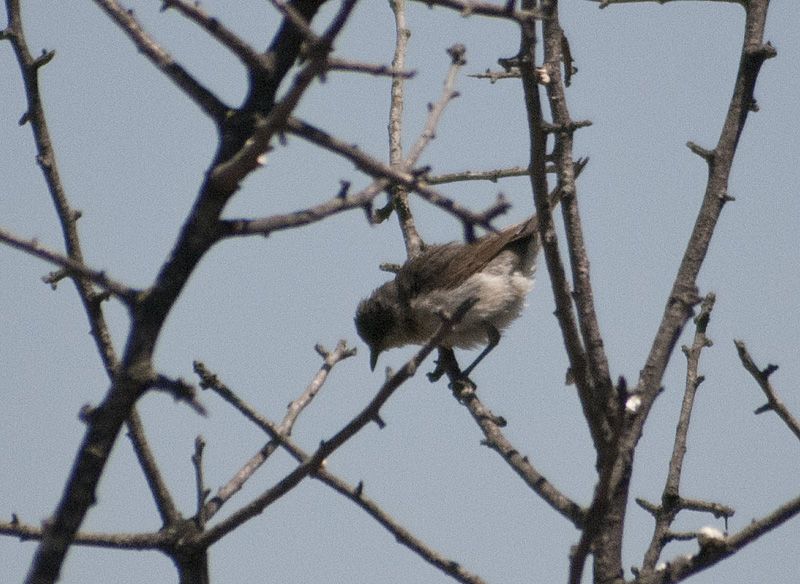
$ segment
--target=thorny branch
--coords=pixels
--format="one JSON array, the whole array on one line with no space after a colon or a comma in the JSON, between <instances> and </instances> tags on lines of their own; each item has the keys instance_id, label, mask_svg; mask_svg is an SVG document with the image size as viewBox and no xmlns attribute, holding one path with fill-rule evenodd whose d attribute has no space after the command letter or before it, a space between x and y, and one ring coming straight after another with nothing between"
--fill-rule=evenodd
<instances>
[{"instance_id":1,"label":"thorny branch","mask_svg":"<svg viewBox=\"0 0 800 584\"><path fill-rule=\"evenodd\" d=\"M207 512L212 514L241 487L244 481L255 470L250 467L260 465L278 446L283 447L300 465L307 462L314 456L306 452L289 438L292 423L294 418L310 401L336 360L351 355L352 351L340 342L334 352L325 352L325 362L321 370L303 394L289 405L286 417L278 426L271 422L242 400L201 363L195 363L195 369L202 381L202 386L213 390L271 437L270 442L256 454L219 493L206 504ZM311 475L360 507L392 534L400 543L415 552L427 562L461 582L468 584L482 584L483 580L452 560L436 551L401 525L375 502L366 496L364 484L360 482L355 487L333 474L323 464Z\"/></svg>"},{"instance_id":2,"label":"thorny branch","mask_svg":"<svg viewBox=\"0 0 800 584\"><path fill-rule=\"evenodd\" d=\"M0 240L10 246L64 268L67 274L71 274L98 285L120 299L124 304L128 305L134 302L139 292L111 278L103 271L94 270L74 259L43 247L37 240L26 240L0 228Z\"/></svg>"},{"instance_id":3,"label":"thorny branch","mask_svg":"<svg viewBox=\"0 0 800 584\"><path fill-rule=\"evenodd\" d=\"M467 409L484 434L484 444L499 454L526 484L554 509L579 529L584 527L586 519L586 510L563 493L533 466L528 457L521 454L505 436L501 429L505 424L505 420L495 415L478 397L474 386L464 380L461 372L450 351L440 352L440 364L450 379L454 395ZM452 363L442 363L442 360L452 359Z\"/></svg>"},{"instance_id":4,"label":"thorny branch","mask_svg":"<svg viewBox=\"0 0 800 584\"><path fill-rule=\"evenodd\" d=\"M779 368L775 365L770 364L763 370L758 367L750 355L744 342L740 340L734 341L740 359L744 367L753 377L764 393L767 399L767 404L756 410L756 414L771 410L775 412L795 435L800 440L800 423L791 413L782 401L772 386L769 377Z\"/></svg>"},{"instance_id":5,"label":"thorny branch","mask_svg":"<svg viewBox=\"0 0 800 584\"><path fill-rule=\"evenodd\" d=\"M152 361L153 351L167 316L197 264L216 240L219 218L228 199L233 195L240 179L258 165L256 160L267 146L272 135L287 117L311 82L322 70L322 63L353 8L356 0L344 0L322 37L321 44L280 101L276 103L260 121L234 136L226 125L222 125L221 146L172 251L152 286L144 292L130 308L131 327L125 353L119 365L110 370L114 379L104 399L87 421L87 429L51 523L36 551L27 580L28 584L50 583L57 579L67 551L89 508L95 501L95 491L121 427L139 399L153 384ZM130 12L123 10L114 0L97 0L98 4L121 26L143 52L220 124L221 120L228 124L227 110L203 88L187 75L154 43L144 34ZM184 557L177 557L179 568L184 575L192 571L198 574L207 570L206 557L200 553L194 565ZM275 89L288 70L287 66L278 70L259 88L259 92ZM281 39L295 34L284 26L276 33L275 46L281 46ZM9 7L18 10L15 0L7 0ZM21 38L21 25L17 24L16 38ZM299 44L294 39L293 46L299 51Z\"/></svg>"},{"instance_id":6,"label":"thorny branch","mask_svg":"<svg viewBox=\"0 0 800 584\"><path fill-rule=\"evenodd\" d=\"M699 532L690 534L671 534L674 539L689 539L697 537L700 548L697 553L677 556L671 561L662 563L653 571L641 572L635 579L635 584L660 584L680 582L699 572L704 570L731 556L746 546L800 513L800 496L787 502L762 518L753 521L746 527L732 535L717 534L717 536L704 541Z\"/></svg>"},{"instance_id":7,"label":"thorny branch","mask_svg":"<svg viewBox=\"0 0 800 584\"><path fill-rule=\"evenodd\" d=\"M529 167L431 178L411 168L434 132L440 111L454 95L449 75L443 96L431 110L425 130L404 161L398 135L389 167L291 116L295 106L312 81L333 68L391 76L398 85L402 113L403 50L399 43L406 30L398 17L398 48L391 68L330 58L333 43L356 1L344 2L325 34L318 37L308 25L317 7L304 16L287 2L272 2L309 43L304 53L308 60L281 99L257 114L235 150L217 158L174 250L188 265L167 262L152 287L140 293L84 265L75 227L80 214L70 208L63 194L38 95L37 72L54 54L33 59L24 43L17 0L6 0L10 22L2 36L12 41L26 85L28 108L21 120L32 124L42 167L62 224L68 255L62 255L0 230L0 240L64 268L49 281L71 277L77 286L112 385L103 403L87 419L90 427L54 520L45 528L33 528L17 521L0 522L0 532L42 539L28 582L53 581L70 543L148 549L167 547L167 532L110 536L77 532L119 428L126 418L132 439L165 525L175 526L181 520L150 453L134 405L144 390L161 384L183 396L184 386L152 372L151 351L166 316L196 263L212 244L224 237L272 231L309 223L348 209L363 208L371 218L373 197L389 188L397 195L410 190L459 217L467 225L485 225L506 208L502 199L483 213L472 213L428 187L436 182L530 175L562 330L581 399L599 454L600 477L590 509L584 510L557 490L505 441L500 422L471 392L459 395L486 435L486 444L496 450L548 503L585 532L572 559L571 580L579 583L586 555L595 553L595 578L613 578L621 574L619 548L634 451L676 341L698 300L695 281L727 194L728 173L753 97L754 84L763 61L775 55L775 50L762 40L768 0L726 0L743 4L748 14L741 63L728 115L717 146L712 151L689 144L710 166L705 199L635 393L642 406L626 415L618 402L627 395L623 384L613 388L592 301L589 270L575 194L576 167L572 159L572 133L583 124L570 120L559 70L562 62L571 70L571 58L561 54L566 39L558 23L556 2L524 2L520 11L512 1L502 4L472 1L420 0L429 5L518 22L524 30L520 65L531 129L531 162ZM220 220L221 209L246 174L258 166L274 134L287 130L345 157L376 179L369 187L351 196L347 185L330 201L296 213L253 220ZM288 439L295 419L324 381L324 367L279 425L258 421L272 439L248 464L281 446L300 462L297 468L256 500L204 534L194 534L193 544L207 547L268 506L309 475L319 479L357 503L407 546L458 581L477 583L480 579L421 543L364 496L362 483L352 488L325 469L325 458L372 420L380 423L380 407L436 345L437 335L398 373L389 377L374 400L361 413L313 454L305 454ZM656 517L656 530L637 582L677 582L719 561L800 512L800 497L722 541L702 546L698 554L676 558L659 574L655 566L667 540L693 537L667 529L680 509L696 509L727 517L733 511L721 504L682 498L678 491L694 392L702 381L696 370L714 297L708 296L697 319L697 334L688 355L686 392L661 505L639 502ZM233 111L193 78L144 32L132 13L113 0L96 0L147 57L223 129ZM269 53L260 54L199 8L182 0L163 0L164 7L177 9L227 47L254 73L267 78L275 72ZM100 308L101 297L91 284L97 285L129 304L132 317L131 342L121 362L116 357ZM552 217L543 202L547 187L545 160L554 163L563 197L563 207L574 289L573 299L555 237ZM758 382L769 402L758 411L774 410L800 439L800 425L776 395L768 379L774 368L758 369L741 341L735 341L742 363ZM196 459L199 527L228 499L206 501L201 462L202 446L198 443ZM534 69L535 19L543 17L544 68ZM546 86L554 122L544 122L537 84ZM594 536L601 529L620 538L603 546ZM274 94L288 68L272 76L269 90ZM547 135L556 137L552 154L546 153ZM601 0L601 6L644 0ZM242 487L237 475L226 498ZM462 61L453 56L452 79ZM442 325L441 336L458 318Z\"/></svg>"},{"instance_id":8,"label":"thorny branch","mask_svg":"<svg viewBox=\"0 0 800 584\"><path fill-rule=\"evenodd\" d=\"M659 506L647 506L641 501L636 501L653 514L656 523L651 541L644 557L641 574L646 575L655 571L663 550L669 539L670 527L680 511L686 509L703 510L722 515L727 518L733 515L733 510L718 504L703 504L683 498L680 493L680 485L683 461L685 456L688 432L696 393L704 377L698 373L700 357L703 349L712 345L711 341L706 335L708 325L715 300L715 294L709 293L702 302L700 313L695 318L696 330L693 342L691 347L682 347L687 359L687 369L683 401L676 430L672 456L669 465L667 478Z\"/></svg>"},{"instance_id":9,"label":"thorny branch","mask_svg":"<svg viewBox=\"0 0 800 584\"><path fill-rule=\"evenodd\" d=\"M26 90L28 108L21 121L31 124L37 149L37 160L42 171L60 223L67 253L66 258L53 252L46 253L44 258L63 266L61 271L51 275L45 280L55 287L55 282L67 276L73 280L90 324L91 332L108 377L112 381L119 365L118 359L105 318L102 303L107 292L97 293L92 285L93 282L132 303L138 292L108 278L101 272L96 272L85 267L77 226L81 213L71 208L62 184L40 96L37 71L53 56L52 51L35 60L29 53L22 26L18 0L6 0L9 23L3 34L11 43L17 56ZM180 516L166 486L147 442L137 410L131 407L127 422L130 439L165 526L177 522ZM106 541L113 545L121 542L119 536L98 536L77 532L74 542L92 545L95 540L100 545ZM134 543L123 535L121 545L125 547L146 546L147 536L133 536ZM34 251L44 252L33 242L18 242ZM157 539L151 536L148 540L157 546ZM39 537L45 533L39 529Z\"/></svg>"},{"instance_id":10,"label":"thorny branch","mask_svg":"<svg viewBox=\"0 0 800 584\"><path fill-rule=\"evenodd\" d=\"M478 15L512 20L522 24L532 22L536 19L541 18L541 12L531 7L529 8L523 6L523 10L514 10L514 1L507 1L503 4L473 0L414 0L430 7L437 6L451 9L459 12L463 16L467 16Z\"/></svg>"},{"instance_id":11,"label":"thorny branch","mask_svg":"<svg viewBox=\"0 0 800 584\"><path fill-rule=\"evenodd\" d=\"M509 205L502 197L498 197L494 204L480 213L476 213L459 204L426 185L424 179L412 172L396 170L374 158L363 153L356 147L334 137L320 129L298 119L290 118L286 123L286 130L326 149L341 155L353 162L358 168L374 177L386 178L391 182L405 187L415 192L427 201L458 217L466 225L478 225L492 230L491 221L508 209Z\"/></svg>"},{"instance_id":12,"label":"thorny branch","mask_svg":"<svg viewBox=\"0 0 800 584\"><path fill-rule=\"evenodd\" d=\"M393 146L390 150L392 166L408 171L412 169L427 146L435 137L436 129L446 106L459 95L454 89L457 75L466 62L464 58L465 49L463 45L455 45L447 50L451 58L451 63L440 99L434 104L429 104L429 114L424 129L405 157L403 156L400 138L402 131L401 119L403 97L401 84L392 94L392 107L390 113L390 140ZM422 241L416 229L408 204L407 189L400 187L393 190L392 203L397 212L406 245L407 255L411 257L417 254L422 246ZM405 43L399 43L402 37L407 38L405 28L399 28L396 58L405 51ZM395 10L402 10L402 5L395 1ZM403 24L402 13L398 13L399 26Z\"/></svg>"},{"instance_id":13,"label":"thorny branch","mask_svg":"<svg viewBox=\"0 0 800 584\"><path fill-rule=\"evenodd\" d=\"M192 99L205 114L218 123L224 119L228 110L227 106L208 89L201 84L180 65L151 37L144 30L135 17L132 11L126 9L115 0L94 0L97 5L113 20L135 45L139 51L143 54L165 75L170 79Z\"/></svg>"},{"instance_id":14,"label":"thorny branch","mask_svg":"<svg viewBox=\"0 0 800 584\"><path fill-rule=\"evenodd\" d=\"M451 317L443 317L443 322L436 334L398 372L391 374L370 402L357 415L329 440L322 441L320 445L312 455L307 457L290 473L271 488L218 524L198 536L198 545L207 547L222 538L240 525L261 513L264 509L290 491L308 476L316 473L331 454L370 422L380 423L380 411L382 407L391 396L404 382L415 374L419 366L441 341L464 316L475 302L466 300ZM270 432L272 438L284 445L287 439L276 432Z\"/></svg>"},{"instance_id":15,"label":"thorny branch","mask_svg":"<svg viewBox=\"0 0 800 584\"><path fill-rule=\"evenodd\" d=\"M201 387L213 390L245 416L270 434L271 440L249 459L241 469L204 505L203 513L206 520L211 519L228 500L243 487L246 482L281 444L281 439L286 440L291 434L295 421L300 414L312 401L324 384L333 367L339 362L354 355L356 350L348 348L344 341L339 341L334 351L328 351L318 346L317 351L323 358L323 363L315 377L300 396L289 404L286 415L278 425L274 426L240 399L200 362L196 361L193 366L201 381ZM303 461L303 455L297 459Z\"/></svg>"},{"instance_id":16,"label":"thorny branch","mask_svg":"<svg viewBox=\"0 0 800 584\"><path fill-rule=\"evenodd\" d=\"M404 93L405 83L402 78L394 78L391 85L388 132L389 144L389 161L392 168L403 170L409 170L413 164L405 165L402 141L403 113L405 104ZM416 228L413 216L409 207L408 194L408 189L399 185L394 185L390 190L390 208L395 210L404 240L407 254L410 257L417 254L422 245L422 240ZM404 68L409 38L411 34L406 23L405 0L390 0L390 6L394 15L395 27L395 45L392 66L396 68Z\"/></svg>"},{"instance_id":17,"label":"thorny branch","mask_svg":"<svg viewBox=\"0 0 800 584\"><path fill-rule=\"evenodd\" d=\"M612 578L622 572L621 555L622 531L636 445L641 437L645 421L660 389L664 372L683 328L699 299L696 282L724 204L730 200L727 187L734 156L746 121L754 101L754 88L761 67L765 60L776 55L774 48L763 40L769 0L751 0L746 6L746 16L739 68L734 85L732 97L717 145L703 156L709 170L707 186L699 213L673 284L660 324L636 388L636 394L641 398L640 407L623 430L619 440L619 451L614 461L614 471L610 479L610 492L615 494L613 514L616 534L611 534L605 541L614 543L602 555L604 562L595 561L595 572L602 578Z\"/></svg>"}]
</instances>

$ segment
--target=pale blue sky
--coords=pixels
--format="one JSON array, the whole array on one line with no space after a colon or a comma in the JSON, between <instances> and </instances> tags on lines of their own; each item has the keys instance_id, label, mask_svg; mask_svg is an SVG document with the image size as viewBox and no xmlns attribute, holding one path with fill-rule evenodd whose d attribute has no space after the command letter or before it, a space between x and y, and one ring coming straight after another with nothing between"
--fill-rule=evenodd
<instances>
[{"instance_id":1,"label":"pale blue sky","mask_svg":"<svg viewBox=\"0 0 800 584\"><path fill-rule=\"evenodd\" d=\"M613 373L634 383L648 351L704 191L706 164L685 147L686 140L713 147L730 98L741 45L743 10L724 3L634 4L600 10L591 2L562 2L562 19L579 71L567 93L573 118L594 121L576 135L576 155L592 158L578 185L599 316ZM788 406L800 416L800 329L798 245L800 152L797 111L800 40L794 3L773 2L766 32L779 57L765 63L755 92L762 110L748 119L729 188L736 201L725 208L698 284L718 297L708 334L716 343L702 355L701 371L708 378L699 391L684 470L683 495L729 504L737 510L728 527L734 532L799 492L800 445L774 414L752 415L764 397L739 362L731 339L744 338L759 365L780 364L772 380ZM358 210L303 229L223 243L206 256L168 320L156 354L161 372L193 380L192 361L198 358L271 419L280 419L320 366L314 343L333 347L340 337L359 347L359 355L338 365L318 399L297 423L293 437L308 450L336 431L372 397L384 375L369 372L367 352L352 327L355 304L388 277L376 265L404 258L395 221L372 229ZM23 2L30 50L56 49L56 58L41 72L43 94L63 179L72 204L84 213L79 225L87 263L135 286L149 284L176 237L216 143L213 127L174 86L148 63L93 3ZM480 431L444 385L416 376L395 395L382 412L387 428L369 427L330 458L330 469L353 483L363 479L366 493L431 546L493 583L565 582L569 549L579 535L521 483L497 455L480 445ZM2 332L0 339L0 516L36 523L52 512L85 429L76 417L81 404L99 401L108 386L74 288L63 282L54 293L39 280L51 267L0 245ZM211 550L212 581L435 583L450 581L404 548L360 509L310 479ZM585 505L594 485L593 452L573 388L563 386L566 358L556 325L546 269L542 267L526 311L474 375L484 402L510 422L505 433L558 488ZM190 458L196 434L204 434L207 485L216 490L262 445L265 437L212 394L201 395L210 415L205 420L163 395L148 395L140 402L144 421L170 486L186 516L193 513L194 487ZM526 164L528 144L518 82L488 82L465 77L422 161L438 172ZM514 26L409 4L409 68L419 72L407 85L405 144L408 148L424 124L427 102L437 100L449 61L444 49L457 42L467 45L467 73L479 73L516 52L519 41ZM55 214L36 166L30 128L16 125L25 105L11 46L0 46L0 177L0 226L61 250ZM370 182L347 163L293 138L270 154L267 166L247 179L225 215L260 216L298 209L331 197L345 178L357 189ZM339 72L313 87L301 104L298 115L385 160L389 80ZM177 14L158 12L159 2L132 3L146 28L191 72L231 104L238 105L246 88L242 65ZM159 528L158 517L126 438L120 438L84 527L96 531L145 531ZM637 455L632 495L657 500L663 486L682 390L685 360L675 355ZM800 534L797 519L691 582L795 582L800 569ZM73 548L64 566L62 583L175 582L174 568L161 554ZM363 1L336 46L340 56L388 64L393 47L392 17L387 2ZM258 47L264 47L279 21L264 2L203 2L203 6ZM501 190L515 205L502 224L528 216L533 206L526 179L443 187L442 192L479 210ZM7 582L22 581L36 544L0 537L0 567ZM421 234L430 242L459 238L459 222L414 199ZM624 565L639 565L651 533L651 517L634 505L630 508ZM291 468L286 456L278 456L221 512L224 517ZM119 351L127 333L124 310L105 304ZM687 530L723 523L708 516L686 512L675 527ZM398 367L412 349L385 353L380 364ZM689 543L667 547L666 558L697 549Z\"/></svg>"}]
</instances>

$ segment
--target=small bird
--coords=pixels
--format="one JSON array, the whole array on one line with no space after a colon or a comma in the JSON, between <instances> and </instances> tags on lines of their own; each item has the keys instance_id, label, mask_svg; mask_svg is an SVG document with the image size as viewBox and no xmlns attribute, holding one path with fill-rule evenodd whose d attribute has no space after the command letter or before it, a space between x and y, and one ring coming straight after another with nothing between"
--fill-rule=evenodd
<instances>
[{"instance_id":1,"label":"small bird","mask_svg":"<svg viewBox=\"0 0 800 584\"><path fill-rule=\"evenodd\" d=\"M461 304L470 299L475 303L439 346L446 348L474 348L486 344L485 349L464 372L465 377L484 356L499 342L500 334L522 311L527 293L532 289L537 255L540 247L536 215L522 222L488 234L470 243L455 242L427 247L400 267L393 280L384 283L358 304L355 319L357 332L370 348L370 368L374 370L380 353L387 349L412 344L426 344L442 324L441 314L452 315Z\"/></svg>"}]
</instances>

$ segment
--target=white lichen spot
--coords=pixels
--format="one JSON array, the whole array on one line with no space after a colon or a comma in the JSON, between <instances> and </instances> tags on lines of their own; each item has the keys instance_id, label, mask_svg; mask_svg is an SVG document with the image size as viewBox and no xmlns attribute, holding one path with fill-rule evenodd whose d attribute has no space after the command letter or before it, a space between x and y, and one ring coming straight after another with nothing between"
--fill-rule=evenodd
<instances>
[{"instance_id":1,"label":"white lichen spot","mask_svg":"<svg viewBox=\"0 0 800 584\"><path fill-rule=\"evenodd\" d=\"M717 546L725 543L726 536L722 531L714 527L704 526L697 531L697 539L700 547Z\"/></svg>"},{"instance_id":2,"label":"white lichen spot","mask_svg":"<svg viewBox=\"0 0 800 584\"><path fill-rule=\"evenodd\" d=\"M641 405L642 401L640 395L632 395L626 400L625 408L627 412L633 414L637 412Z\"/></svg>"},{"instance_id":3,"label":"white lichen spot","mask_svg":"<svg viewBox=\"0 0 800 584\"><path fill-rule=\"evenodd\" d=\"M537 76L539 84L546 85L550 84L551 80L549 73L546 67L535 68L535 72Z\"/></svg>"}]
</instances>

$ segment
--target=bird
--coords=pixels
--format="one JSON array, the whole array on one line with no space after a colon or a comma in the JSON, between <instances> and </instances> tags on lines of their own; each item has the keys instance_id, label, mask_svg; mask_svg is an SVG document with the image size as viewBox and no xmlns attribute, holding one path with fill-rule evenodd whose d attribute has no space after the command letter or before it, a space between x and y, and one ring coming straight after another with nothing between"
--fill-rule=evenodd
<instances>
[{"instance_id":1,"label":"bird","mask_svg":"<svg viewBox=\"0 0 800 584\"><path fill-rule=\"evenodd\" d=\"M475 302L464 316L442 340L438 346L446 349L486 347L463 373L465 377L498 344L502 332L522 313L527 295L533 286L537 255L541 247L536 214L527 219L495 232L491 232L471 242L453 242L428 246L405 262L397 271L394 278L380 286L358 304L355 317L356 330L370 349L370 368L374 371L379 356L384 350L409 345L425 345L442 325L442 315L451 315L466 301Z\"/></svg>"}]
</instances>

